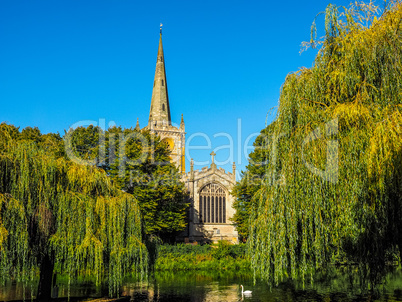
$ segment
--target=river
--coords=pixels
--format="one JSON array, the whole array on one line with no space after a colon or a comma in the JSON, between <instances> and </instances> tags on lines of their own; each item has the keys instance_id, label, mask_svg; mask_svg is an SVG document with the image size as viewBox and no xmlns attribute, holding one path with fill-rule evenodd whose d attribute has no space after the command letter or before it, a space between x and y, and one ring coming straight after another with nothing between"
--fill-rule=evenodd
<instances>
[{"instance_id":1,"label":"river","mask_svg":"<svg viewBox=\"0 0 402 302\"><path fill-rule=\"evenodd\" d=\"M147 281L137 281L130 278L126 279L121 289L121 295L131 296L133 301L157 301L164 302L177 301L202 302L259 301L263 302L284 301L320 301L324 302L337 301L345 302L350 301L358 302L387 301L402 301L402 271L387 274L386 285L381 285L375 291L368 293L362 292L359 287L350 283L351 277L346 274L339 275L327 280L305 285L288 282L275 287L270 287L264 282L258 280L254 283L252 275L247 273L213 272L173 272L157 273ZM90 280L71 283L69 291L67 279L63 279L58 281L58 297L67 297L69 292L71 297L95 298L107 295L107 286L96 287ZM8 283L0 289L0 300L4 301L21 300L25 298L28 302L35 291L36 284L26 287L19 283ZM252 295L242 295L240 285L242 284L245 290L252 290Z\"/></svg>"}]
</instances>

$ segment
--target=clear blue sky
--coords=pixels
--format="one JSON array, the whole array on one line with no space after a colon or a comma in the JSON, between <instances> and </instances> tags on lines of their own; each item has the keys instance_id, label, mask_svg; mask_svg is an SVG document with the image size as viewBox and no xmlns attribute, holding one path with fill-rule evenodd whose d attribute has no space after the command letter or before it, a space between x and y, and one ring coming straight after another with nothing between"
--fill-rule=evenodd
<instances>
[{"instance_id":1,"label":"clear blue sky","mask_svg":"<svg viewBox=\"0 0 402 302\"><path fill-rule=\"evenodd\" d=\"M63 131L79 121L105 119L107 124L112 121L124 127L134 127L138 116L142 128L147 124L152 91L159 35L159 22L163 23L163 38L172 120L178 124L183 112L186 125L187 139L199 131L211 138L212 148L190 152L190 156L199 161L208 161L211 150L230 144L226 137L213 137L218 133L226 133L233 137L234 160L242 171L248 163L244 152L244 143L248 137L264 128L268 109L278 105L279 92L287 74L304 66L311 67L316 52L312 50L299 54L301 41L309 40L311 23L318 12L323 11L330 1L324 0L298 1L205 1L63 0L1 0L0 5L0 120L22 127L37 126L43 133ZM218 164L228 159L228 150L221 149L216 156ZM206 145L205 139L199 137L192 140L191 145ZM334 0L332 4L347 5L350 1ZM222 167L231 172L231 162ZM323 28L323 18L319 18L318 26ZM241 140L237 129L241 120ZM255 135L247 144L252 145ZM188 158L186 165L189 171Z\"/></svg>"}]
</instances>

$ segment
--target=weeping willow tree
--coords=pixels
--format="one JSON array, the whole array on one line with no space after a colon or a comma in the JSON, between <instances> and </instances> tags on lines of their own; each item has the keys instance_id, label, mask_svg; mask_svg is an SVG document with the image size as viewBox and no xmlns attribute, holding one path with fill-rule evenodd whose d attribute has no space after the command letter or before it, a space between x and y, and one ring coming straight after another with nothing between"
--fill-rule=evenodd
<instances>
[{"instance_id":1,"label":"weeping willow tree","mask_svg":"<svg viewBox=\"0 0 402 302\"><path fill-rule=\"evenodd\" d=\"M333 263L353 263L359 265L359 271L365 279L375 283L381 278L390 255L400 254L402 246L402 37L402 4L394 3L377 19L377 8L372 4L360 3L342 11L331 4L325 12L325 24L326 34L313 67L288 75L282 88L276 121L270 131L270 144L266 146L269 156L269 162L266 166L266 178L262 187L254 196L253 210L250 221L249 253L255 273L264 279L277 284L285 279L312 280L315 272L323 270ZM312 39L311 46L317 45Z\"/></svg>"},{"instance_id":2,"label":"weeping willow tree","mask_svg":"<svg viewBox=\"0 0 402 302\"><path fill-rule=\"evenodd\" d=\"M39 147L37 143L28 140L16 141L9 134L7 140L7 131L3 131L2 148L0 152L0 275L3 279L13 277L22 280L33 280L39 274L40 278L38 292L38 298L50 298L55 266L61 274L68 274L70 280L79 276L88 275L95 276L98 284L103 276L107 276L110 295L116 295L124 275L129 272L146 273L148 254L142 239L143 235L139 207L134 197L115 188L106 173L94 167L75 164L63 158L58 158L51 152Z\"/></svg>"}]
</instances>

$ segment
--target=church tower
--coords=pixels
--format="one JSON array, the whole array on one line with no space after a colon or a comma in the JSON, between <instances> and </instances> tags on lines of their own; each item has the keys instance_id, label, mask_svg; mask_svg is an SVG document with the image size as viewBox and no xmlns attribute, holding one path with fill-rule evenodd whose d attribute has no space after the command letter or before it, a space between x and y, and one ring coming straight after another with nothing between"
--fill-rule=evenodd
<instances>
[{"instance_id":1,"label":"church tower","mask_svg":"<svg viewBox=\"0 0 402 302\"><path fill-rule=\"evenodd\" d=\"M148 124L145 128L149 130L153 133L159 135L162 140L167 143L171 151L171 159L173 163L175 163L181 173L185 174L185 128L183 116L182 114L181 121L179 128L173 125L172 126L166 76L164 55L162 41L162 26L161 24L159 43L154 80L149 118Z\"/></svg>"},{"instance_id":2,"label":"church tower","mask_svg":"<svg viewBox=\"0 0 402 302\"><path fill-rule=\"evenodd\" d=\"M227 172L222 168L218 167L215 161L215 152L211 152L211 165L198 170L194 170L194 161L191 160L189 173L185 173L185 126L182 114L180 125L172 124L167 84L163 46L162 41L162 25L161 25L158 50L149 117L148 124L144 129L159 136L169 147L171 151L171 161L175 163L182 175L181 179L185 184L188 190L190 207L189 212L189 219L187 227L182 233L177 236L176 240L187 242L191 241L204 242L216 242L221 240L225 240L234 243L238 243L238 234L236 229L231 220L236 210L233 208L234 198L230 193L236 182L236 167L233 162L233 173ZM138 120L135 129L139 130L140 128Z\"/></svg>"}]
</instances>

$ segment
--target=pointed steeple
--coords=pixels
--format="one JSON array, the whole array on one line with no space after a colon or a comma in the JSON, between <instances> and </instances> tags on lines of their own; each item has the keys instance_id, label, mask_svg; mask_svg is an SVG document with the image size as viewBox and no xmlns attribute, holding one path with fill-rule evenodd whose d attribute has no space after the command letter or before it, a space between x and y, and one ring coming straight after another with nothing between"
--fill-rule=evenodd
<instances>
[{"instance_id":1,"label":"pointed steeple","mask_svg":"<svg viewBox=\"0 0 402 302\"><path fill-rule=\"evenodd\" d=\"M236 182L236 166L235 162L233 162L232 169L233 173L232 171L233 177L233 181Z\"/></svg>"},{"instance_id":2,"label":"pointed steeple","mask_svg":"<svg viewBox=\"0 0 402 302\"><path fill-rule=\"evenodd\" d=\"M157 126L171 125L171 119L169 103L166 76L164 58L163 48L162 41L162 27L160 33L159 45L156 66L152 96L149 120L148 124L149 128L159 127Z\"/></svg>"},{"instance_id":3,"label":"pointed steeple","mask_svg":"<svg viewBox=\"0 0 402 302\"><path fill-rule=\"evenodd\" d=\"M180 130L181 128L184 132L185 128L185 127L183 115L182 113L181 117Z\"/></svg>"},{"instance_id":4,"label":"pointed steeple","mask_svg":"<svg viewBox=\"0 0 402 302\"><path fill-rule=\"evenodd\" d=\"M135 130L140 130L141 129L139 123L139 118L137 118L137 122L136 125Z\"/></svg>"}]
</instances>

